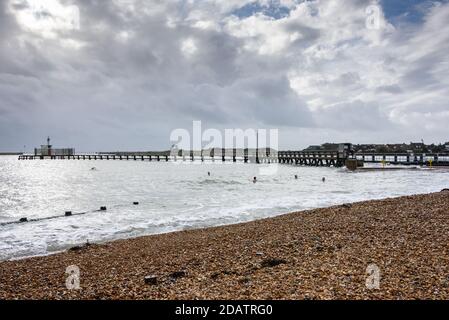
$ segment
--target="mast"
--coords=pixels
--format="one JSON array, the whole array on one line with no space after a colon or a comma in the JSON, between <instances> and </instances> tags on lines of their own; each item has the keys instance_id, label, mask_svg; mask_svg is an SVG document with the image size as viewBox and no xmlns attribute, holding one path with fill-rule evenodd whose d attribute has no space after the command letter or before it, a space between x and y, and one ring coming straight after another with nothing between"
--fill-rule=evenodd
<instances>
[{"instance_id":1,"label":"mast","mask_svg":"<svg viewBox=\"0 0 449 320\"><path fill-rule=\"evenodd\" d=\"M259 164L259 129L257 129L256 142L256 163Z\"/></svg>"}]
</instances>

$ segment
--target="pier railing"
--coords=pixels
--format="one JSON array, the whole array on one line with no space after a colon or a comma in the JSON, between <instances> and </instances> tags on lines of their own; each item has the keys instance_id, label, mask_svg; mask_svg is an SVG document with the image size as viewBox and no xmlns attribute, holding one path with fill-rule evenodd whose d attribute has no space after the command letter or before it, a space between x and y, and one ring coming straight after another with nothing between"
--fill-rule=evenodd
<instances>
[{"instance_id":1,"label":"pier railing","mask_svg":"<svg viewBox=\"0 0 449 320\"><path fill-rule=\"evenodd\" d=\"M313 166L332 166L339 167L344 166L347 155L337 151L280 151L278 154L279 163L283 163L300 165Z\"/></svg>"},{"instance_id":2,"label":"pier railing","mask_svg":"<svg viewBox=\"0 0 449 320\"><path fill-rule=\"evenodd\" d=\"M355 156L358 160L361 160L366 163L388 163L392 164L413 165L420 165L443 166L449 166L449 153L440 153L436 154L432 153L423 153L419 154L405 153L356 153Z\"/></svg>"},{"instance_id":3,"label":"pier railing","mask_svg":"<svg viewBox=\"0 0 449 320\"><path fill-rule=\"evenodd\" d=\"M160 154L90 154L68 155L53 155L49 156L45 155L21 155L17 158L20 160L107 160L137 161L164 162L181 162L189 161L193 162L198 161L203 162L207 161L216 162L233 162L256 163L275 163L279 161L275 154L258 154L260 155L246 153L242 154L237 153L216 154L211 154L205 155L192 152L181 155L171 155L165 152Z\"/></svg>"}]
</instances>

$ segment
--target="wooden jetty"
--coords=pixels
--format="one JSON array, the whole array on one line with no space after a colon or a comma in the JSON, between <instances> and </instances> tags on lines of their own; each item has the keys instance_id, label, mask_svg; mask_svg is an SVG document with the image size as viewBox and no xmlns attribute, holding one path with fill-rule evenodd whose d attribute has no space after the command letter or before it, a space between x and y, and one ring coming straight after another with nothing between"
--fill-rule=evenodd
<instances>
[{"instance_id":1,"label":"wooden jetty","mask_svg":"<svg viewBox=\"0 0 449 320\"><path fill-rule=\"evenodd\" d=\"M304 151L280 151L278 154L279 163L293 164L297 165L314 166L328 166L341 167L345 165L345 162L349 155L336 151L310 151L312 152Z\"/></svg>"},{"instance_id":2,"label":"wooden jetty","mask_svg":"<svg viewBox=\"0 0 449 320\"><path fill-rule=\"evenodd\" d=\"M157 162L198 161L202 162L209 161L256 163L276 163L309 166L325 166L342 167L348 164L346 162L356 161L355 168L359 166L363 166L363 163L378 163L400 165L441 166L449 166L449 154L405 154L399 153L395 154L387 153L354 153L339 150L301 151L260 152L253 154L245 150L234 150L219 154L211 152L204 153L199 151L195 152L186 152L174 155L169 152L153 153L108 153L65 155L40 155L20 154L18 160L102 160L143 161Z\"/></svg>"},{"instance_id":3,"label":"wooden jetty","mask_svg":"<svg viewBox=\"0 0 449 320\"><path fill-rule=\"evenodd\" d=\"M159 154L153 153L149 154L143 153L138 153L134 154L130 153L121 153L113 154L109 153L105 154L100 153L96 154L61 155L37 155L23 154L18 157L19 160L108 160L136 161L163 162L191 161L192 162L199 161L203 162L208 161L214 162L218 161L225 162L263 163L274 163L278 162L277 155L268 153L251 154L247 152L239 152L235 149L233 153L225 152L221 154L216 154L212 153L204 154L201 152L190 152L174 155L167 152L162 152Z\"/></svg>"},{"instance_id":4,"label":"wooden jetty","mask_svg":"<svg viewBox=\"0 0 449 320\"><path fill-rule=\"evenodd\" d=\"M332 166L339 167L344 166L347 156L343 156L337 151L315 152L291 151L282 151L275 153L266 152L253 154L246 152L239 152L239 150L235 150L230 153L215 154L213 153L204 154L200 152L191 152L178 155L163 152L159 154L131 154L125 153L109 154L89 154L67 155L30 155L24 154L19 156L18 160L100 160L145 161L156 162L199 161L203 162L210 161L255 163L266 164L275 163L292 164L310 166Z\"/></svg>"}]
</instances>

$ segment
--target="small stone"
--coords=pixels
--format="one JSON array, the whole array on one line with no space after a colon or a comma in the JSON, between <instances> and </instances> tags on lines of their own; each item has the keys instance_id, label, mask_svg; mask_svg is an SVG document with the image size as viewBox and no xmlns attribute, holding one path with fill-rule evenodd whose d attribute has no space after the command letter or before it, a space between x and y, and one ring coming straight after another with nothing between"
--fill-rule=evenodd
<instances>
[{"instance_id":1,"label":"small stone","mask_svg":"<svg viewBox=\"0 0 449 320\"><path fill-rule=\"evenodd\" d=\"M144 278L145 283L148 284L153 285L157 285L158 281L158 278L157 277L153 275L149 275Z\"/></svg>"},{"instance_id":2,"label":"small stone","mask_svg":"<svg viewBox=\"0 0 449 320\"><path fill-rule=\"evenodd\" d=\"M236 272L234 271L226 270L222 272L224 275L229 275L227 276L232 275L236 275Z\"/></svg>"},{"instance_id":3,"label":"small stone","mask_svg":"<svg viewBox=\"0 0 449 320\"><path fill-rule=\"evenodd\" d=\"M187 274L186 271L177 271L172 273L168 276L171 278L177 279L180 278L186 277Z\"/></svg>"},{"instance_id":4,"label":"small stone","mask_svg":"<svg viewBox=\"0 0 449 320\"><path fill-rule=\"evenodd\" d=\"M347 208L348 208L348 209L352 207L352 205L350 204L346 204L348 203L344 204L343 203L342 207Z\"/></svg>"},{"instance_id":5,"label":"small stone","mask_svg":"<svg viewBox=\"0 0 449 320\"><path fill-rule=\"evenodd\" d=\"M215 279L219 278L220 274L219 272L216 272L212 274L211 277L211 278L215 280Z\"/></svg>"},{"instance_id":6,"label":"small stone","mask_svg":"<svg viewBox=\"0 0 449 320\"><path fill-rule=\"evenodd\" d=\"M265 255L261 252L257 252L256 255L258 256L262 256Z\"/></svg>"},{"instance_id":7,"label":"small stone","mask_svg":"<svg viewBox=\"0 0 449 320\"><path fill-rule=\"evenodd\" d=\"M286 260L282 259L266 259L262 261L262 267L265 268L274 267L282 264L286 264L287 262Z\"/></svg>"},{"instance_id":8,"label":"small stone","mask_svg":"<svg viewBox=\"0 0 449 320\"><path fill-rule=\"evenodd\" d=\"M251 283L251 279L249 277L245 277L240 279L237 281L241 284L242 284L246 285Z\"/></svg>"}]
</instances>

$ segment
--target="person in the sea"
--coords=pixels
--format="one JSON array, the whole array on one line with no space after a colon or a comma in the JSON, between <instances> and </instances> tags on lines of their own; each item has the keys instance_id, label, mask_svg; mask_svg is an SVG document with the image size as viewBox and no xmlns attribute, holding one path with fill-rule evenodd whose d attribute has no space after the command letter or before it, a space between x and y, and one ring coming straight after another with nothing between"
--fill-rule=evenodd
<instances>
[{"instance_id":1,"label":"person in the sea","mask_svg":"<svg viewBox=\"0 0 449 320\"><path fill-rule=\"evenodd\" d=\"M295 175L295 179L297 180L298 179L298 175Z\"/></svg>"},{"instance_id":2,"label":"person in the sea","mask_svg":"<svg viewBox=\"0 0 449 320\"><path fill-rule=\"evenodd\" d=\"M326 180L326 178L324 176L322 179L323 184Z\"/></svg>"},{"instance_id":3,"label":"person in the sea","mask_svg":"<svg viewBox=\"0 0 449 320\"><path fill-rule=\"evenodd\" d=\"M211 176L211 174L212 173L208 172L208 176Z\"/></svg>"},{"instance_id":4,"label":"person in the sea","mask_svg":"<svg viewBox=\"0 0 449 320\"><path fill-rule=\"evenodd\" d=\"M257 181L257 177L254 177L253 179L253 183L256 183Z\"/></svg>"}]
</instances>

